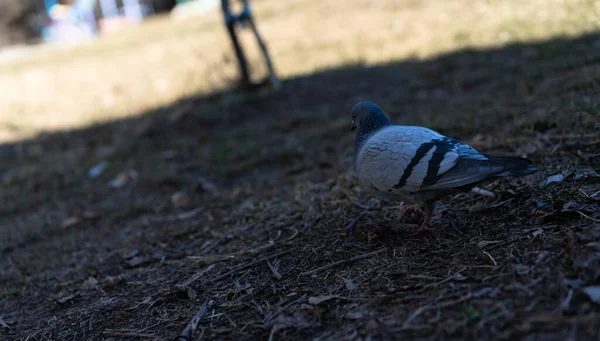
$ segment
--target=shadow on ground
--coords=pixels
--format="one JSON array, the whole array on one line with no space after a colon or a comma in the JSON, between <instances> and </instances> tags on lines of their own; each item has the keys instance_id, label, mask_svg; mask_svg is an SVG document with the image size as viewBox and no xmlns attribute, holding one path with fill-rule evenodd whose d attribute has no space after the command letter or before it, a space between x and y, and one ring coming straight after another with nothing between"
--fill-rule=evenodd
<instances>
[{"instance_id":1,"label":"shadow on ground","mask_svg":"<svg viewBox=\"0 0 600 341\"><path fill-rule=\"evenodd\" d=\"M441 339L464 338L503 339L522 337L562 340L597 338L600 321L599 296L590 288L600 280L599 172L600 34L591 35L484 50L464 50L427 60L400 61L372 67L352 65L287 80L279 92L250 95L228 92L187 99L136 117L69 132L54 133L0 147L1 258L0 333L8 339L171 339L180 334L204 301L215 301L196 331L207 339ZM440 231L417 239L404 233L397 223L398 206L369 199L358 187L352 173L353 136L349 131L349 108L362 99L379 103L397 124L424 125L469 142L482 151L528 156L542 171L522 179L496 181L484 187L495 195L462 194L443 201L434 223ZM559 173L563 180L540 188L540 181ZM88 171L104 161L107 166L92 177ZM348 235L345 227L353 223L356 233Z\"/></svg>"}]
</instances>

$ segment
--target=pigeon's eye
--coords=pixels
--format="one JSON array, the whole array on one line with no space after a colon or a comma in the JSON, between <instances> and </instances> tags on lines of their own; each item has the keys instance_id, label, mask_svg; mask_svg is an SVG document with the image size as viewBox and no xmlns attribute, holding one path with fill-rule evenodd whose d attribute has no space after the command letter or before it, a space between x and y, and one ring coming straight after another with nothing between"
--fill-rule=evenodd
<instances>
[{"instance_id":1,"label":"pigeon's eye","mask_svg":"<svg viewBox=\"0 0 600 341\"><path fill-rule=\"evenodd\" d=\"M352 118L353 120L356 119L357 115L356 114L352 114Z\"/></svg>"}]
</instances>

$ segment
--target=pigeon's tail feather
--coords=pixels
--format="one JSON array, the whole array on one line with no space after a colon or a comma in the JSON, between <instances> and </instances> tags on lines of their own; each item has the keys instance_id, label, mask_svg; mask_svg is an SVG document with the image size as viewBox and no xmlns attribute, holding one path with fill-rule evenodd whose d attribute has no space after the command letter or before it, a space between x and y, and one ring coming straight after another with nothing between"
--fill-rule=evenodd
<instances>
[{"instance_id":1,"label":"pigeon's tail feather","mask_svg":"<svg viewBox=\"0 0 600 341\"><path fill-rule=\"evenodd\" d=\"M509 176L523 176L528 175L534 173L538 171L538 169L534 167L528 167L528 168L516 170L510 170L497 175L498 176L502 177Z\"/></svg>"},{"instance_id":2,"label":"pigeon's tail feather","mask_svg":"<svg viewBox=\"0 0 600 341\"><path fill-rule=\"evenodd\" d=\"M484 155L488 158L489 162L500 165L504 167L505 171L494 175L495 176L503 177L506 176L522 176L534 173L538 171L538 169L534 167L530 167L531 161L525 158L518 157L504 156L494 156Z\"/></svg>"}]
</instances>

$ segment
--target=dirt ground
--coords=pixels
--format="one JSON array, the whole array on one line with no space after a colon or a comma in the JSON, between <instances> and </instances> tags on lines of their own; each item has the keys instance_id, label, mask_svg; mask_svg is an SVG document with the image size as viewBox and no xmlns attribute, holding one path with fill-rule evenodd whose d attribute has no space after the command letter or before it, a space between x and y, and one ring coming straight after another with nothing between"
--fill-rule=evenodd
<instances>
[{"instance_id":1,"label":"dirt ground","mask_svg":"<svg viewBox=\"0 0 600 341\"><path fill-rule=\"evenodd\" d=\"M490 48L460 49L434 57L398 60L376 65L348 64L284 79L282 90L249 95L230 90L188 97L136 116L75 130L50 133L0 146L0 223L0 340L174 340L199 311L203 312L192 340L384 340L403 339L426 340L471 339L500 340L597 340L600 333L600 145L600 35L593 33ZM526 156L541 170L537 174L517 179L503 179L479 186L490 192L461 194L442 200L432 223L437 232L418 236L409 235L398 221L400 204L372 199L358 187L352 168L354 137L349 130L351 106L362 99L377 102L396 124L423 125L469 143L482 152ZM549 178L557 181L541 186Z\"/></svg>"}]
</instances>

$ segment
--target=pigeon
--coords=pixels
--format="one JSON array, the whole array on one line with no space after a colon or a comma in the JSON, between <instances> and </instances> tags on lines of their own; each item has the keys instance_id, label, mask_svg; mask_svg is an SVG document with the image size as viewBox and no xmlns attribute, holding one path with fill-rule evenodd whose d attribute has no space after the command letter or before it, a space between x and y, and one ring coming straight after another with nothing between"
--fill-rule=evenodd
<instances>
[{"instance_id":1,"label":"pigeon","mask_svg":"<svg viewBox=\"0 0 600 341\"><path fill-rule=\"evenodd\" d=\"M467 144L424 127L392 125L381 108L371 102L362 102L355 105L352 110L352 131L357 130L355 144L355 171L361 187L367 191L384 200L408 202L412 205L405 205L400 217L401 221L417 209L425 212L425 218L420 227L412 232L416 233L431 231L430 221L438 199L448 195L471 190L475 185L483 181L499 177L528 175L537 171L528 159L510 156L493 156L480 153Z\"/></svg>"}]
</instances>

